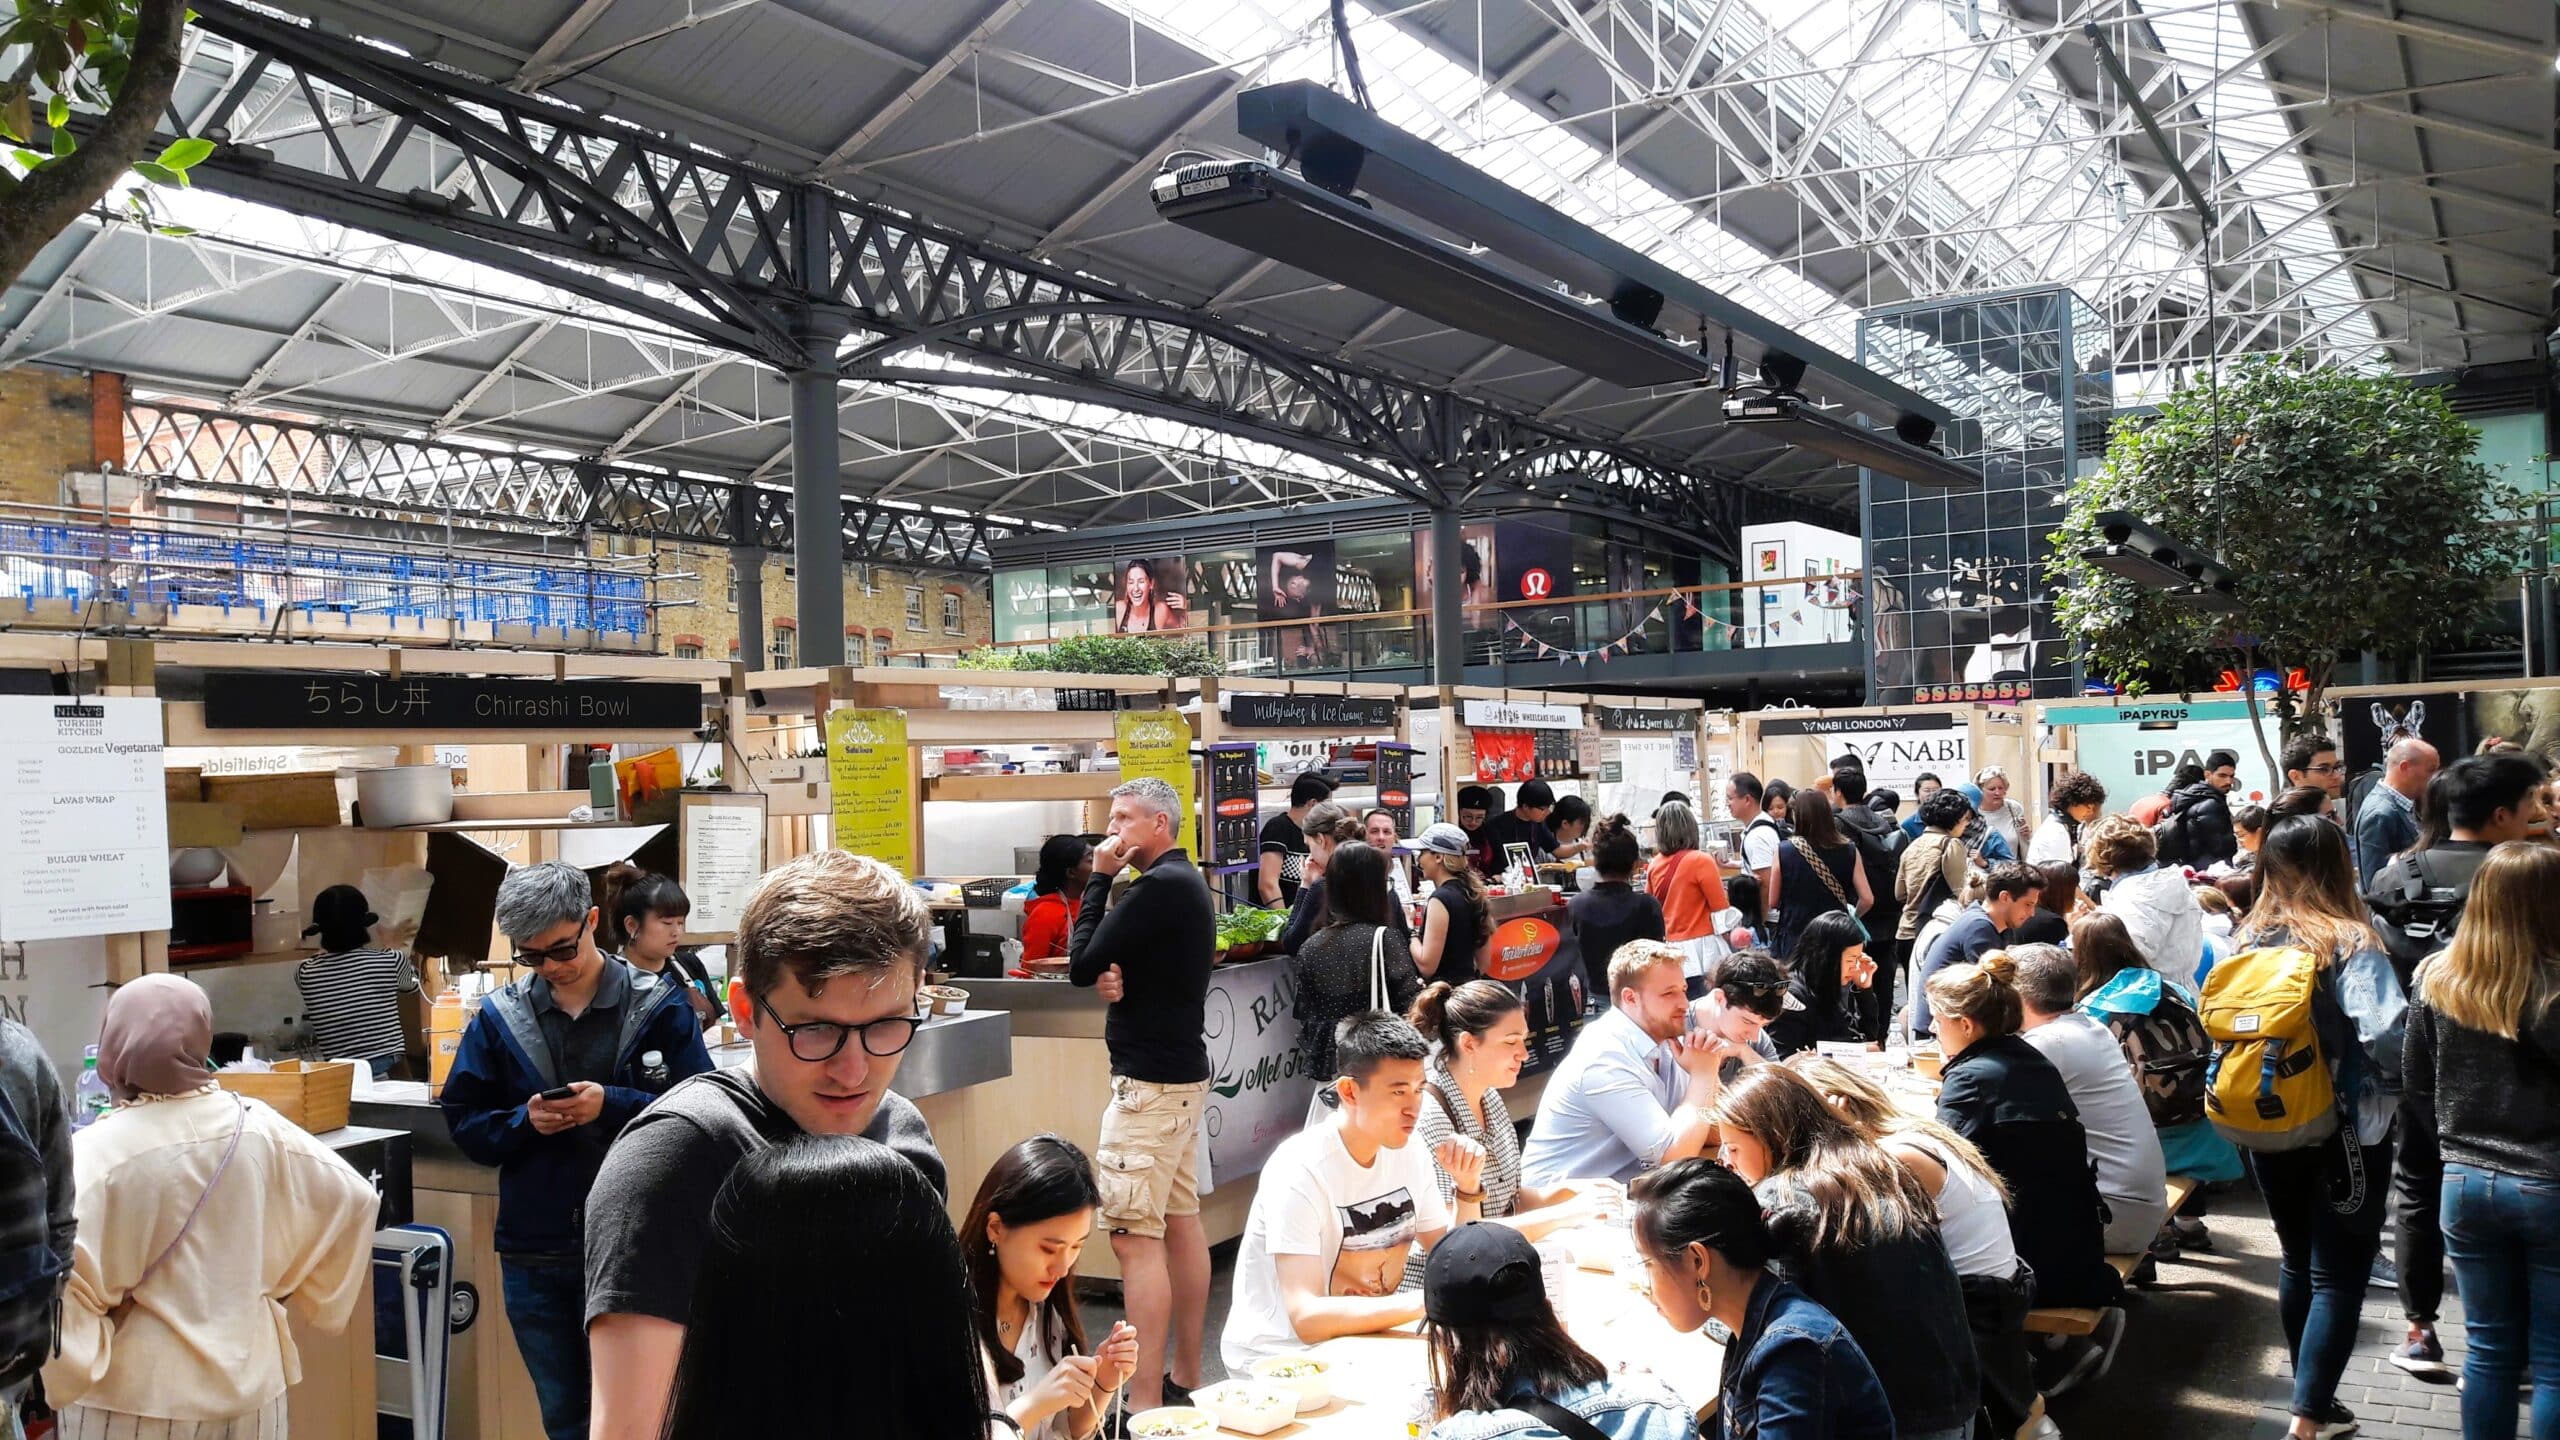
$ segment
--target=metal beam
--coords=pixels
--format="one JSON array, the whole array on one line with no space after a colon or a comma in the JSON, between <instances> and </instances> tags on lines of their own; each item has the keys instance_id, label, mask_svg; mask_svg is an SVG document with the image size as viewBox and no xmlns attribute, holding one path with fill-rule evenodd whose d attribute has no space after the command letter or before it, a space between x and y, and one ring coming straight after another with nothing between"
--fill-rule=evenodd
<instances>
[{"instance_id":1,"label":"metal beam","mask_svg":"<svg viewBox=\"0 0 2560 1440\"><path fill-rule=\"evenodd\" d=\"M943 49L939 57L867 118L855 131L835 146L809 172L814 176L826 176L849 164L872 140L876 139L930 93L967 58L973 49L1027 8L1030 0L1000 0L961 38Z\"/></svg>"}]
</instances>

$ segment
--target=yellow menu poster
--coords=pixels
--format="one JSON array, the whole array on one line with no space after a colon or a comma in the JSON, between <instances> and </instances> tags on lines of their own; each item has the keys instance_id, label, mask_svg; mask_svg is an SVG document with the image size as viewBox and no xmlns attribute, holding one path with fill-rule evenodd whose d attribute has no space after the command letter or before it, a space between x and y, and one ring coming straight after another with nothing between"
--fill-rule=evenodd
<instances>
[{"instance_id":1,"label":"yellow menu poster","mask_svg":"<svg viewBox=\"0 0 2560 1440\"><path fill-rule=\"evenodd\" d=\"M1180 712L1171 709L1118 711L1115 717L1121 780L1125 781L1145 777L1160 778L1173 787L1179 799L1184 820L1175 831L1196 857L1199 853L1194 829L1197 817L1195 769L1191 753L1193 738L1190 724Z\"/></svg>"},{"instance_id":2,"label":"yellow menu poster","mask_svg":"<svg viewBox=\"0 0 2560 1440\"><path fill-rule=\"evenodd\" d=\"M912 877L915 867L915 840L911 827L914 805L904 712L896 709L834 709L827 716L827 746L834 842L837 847L878 858Z\"/></svg>"}]
</instances>

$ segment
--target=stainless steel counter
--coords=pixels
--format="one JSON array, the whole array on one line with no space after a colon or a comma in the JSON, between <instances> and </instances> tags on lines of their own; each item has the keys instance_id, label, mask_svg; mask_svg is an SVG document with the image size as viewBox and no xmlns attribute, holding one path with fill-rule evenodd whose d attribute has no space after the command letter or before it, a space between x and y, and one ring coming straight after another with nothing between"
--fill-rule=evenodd
<instances>
[{"instance_id":1,"label":"stainless steel counter","mask_svg":"<svg viewBox=\"0 0 2560 1440\"><path fill-rule=\"evenodd\" d=\"M1004 1011L974 1008L961 1015L931 1020L918 1031L903 1054L890 1089L913 1100L1010 1076L1013 1017ZM376 1081L369 1092L354 1098L351 1109L352 1124L406 1131L413 1139L413 1155L419 1169L454 1164L479 1170L453 1144L439 1105L423 1081ZM752 1046L742 1043L710 1048L715 1068L733 1070L752 1061ZM1099 1001L1095 1001L1095 1033L1099 1035ZM980 983L972 981L973 1000ZM485 1172L494 1188L494 1172Z\"/></svg>"}]
</instances>

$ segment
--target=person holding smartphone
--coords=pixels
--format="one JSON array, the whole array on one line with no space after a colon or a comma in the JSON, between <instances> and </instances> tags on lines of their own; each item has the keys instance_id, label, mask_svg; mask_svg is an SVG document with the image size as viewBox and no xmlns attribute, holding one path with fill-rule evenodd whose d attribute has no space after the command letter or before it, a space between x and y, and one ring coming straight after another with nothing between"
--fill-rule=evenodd
<instances>
[{"instance_id":1,"label":"person holding smartphone","mask_svg":"<svg viewBox=\"0 0 2560 1440\"><path fill-rule=\"evenodd\" d=\"M500 1170L496 1237L507 1313L535 1390L548 1440L584 1440L589 1428L589 1358L585 1332L584 1221L588 1194L615 1135L671 1085L713 1068L679 977L648 972L599 950L599 913L588 876L572 864L553 862L511 870L501 883L495 907L496 925L513 947L513 961L531 974L489 996L466 1030L440 1101L457 1147L472 1160Z\"/></svg>"}]
</instances>

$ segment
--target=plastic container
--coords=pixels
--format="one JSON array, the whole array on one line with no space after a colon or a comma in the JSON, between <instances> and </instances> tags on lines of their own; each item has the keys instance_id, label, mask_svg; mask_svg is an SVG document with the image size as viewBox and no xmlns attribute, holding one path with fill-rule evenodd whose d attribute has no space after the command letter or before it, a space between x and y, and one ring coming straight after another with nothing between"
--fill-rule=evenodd
<instances>
[{"instance_id":1,"label":"plastic container","mask_svg":"<svg viewBox=\"0 0 2560 1440\"><path fill-rule=\"evenodd\" d=\"M82 1073L75 1087L73 1114L74 1129L82 1128L102 1117L113 1108L113 1095L98 1072L98 1046L90 1045L85 1048Z\"/></svg>"}]
</instances>

